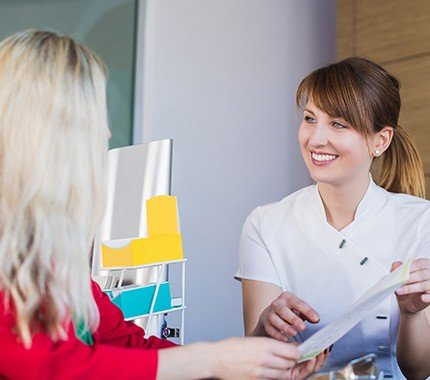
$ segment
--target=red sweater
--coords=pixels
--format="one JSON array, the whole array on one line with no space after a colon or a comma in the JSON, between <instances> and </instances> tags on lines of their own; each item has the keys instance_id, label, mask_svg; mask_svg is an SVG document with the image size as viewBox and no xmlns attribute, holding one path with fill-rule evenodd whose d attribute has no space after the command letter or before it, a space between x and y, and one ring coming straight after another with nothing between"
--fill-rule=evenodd
<instances>
[{"instance_id":1,"label":"red sweater","mask_svg":"<svg viewBox=\"0 0 430 380\"><path fill-rule=\"evenodd\" d=\"M14 332L15 319L10 312L6 314L2 297L0 295L0 379L47 379L59 379L63 380L74 379L152 379L156 378L158 360L157 349L175 346L172 342L161 340L155 337L145 339L143 329L130 322L125 322L122 312L114 305L96 283L92 281L92 288L94 297L100 312L100 325L98 329L93 335L94 345L86 345L76 338L73 326L69 328L67 341L54 342L45 334L39 333L34 336L31 348L27 349L17 340L17 336Z\"/></svg>"}]
</instances>

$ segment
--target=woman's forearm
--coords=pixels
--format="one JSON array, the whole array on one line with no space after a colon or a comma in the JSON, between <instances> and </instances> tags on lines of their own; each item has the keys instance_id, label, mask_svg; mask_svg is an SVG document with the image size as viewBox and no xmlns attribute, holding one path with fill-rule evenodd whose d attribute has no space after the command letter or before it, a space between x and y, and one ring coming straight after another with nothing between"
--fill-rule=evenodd
<instances>
[{"instance_id":1,"label":"woman's forearm","mask_svg":"<svg viewBox=\"0 0 430 380\"><path fill-rule=\"evenodd\" d=\"M399 332L397 346L397 359L399 366L406 377L410 380L419 380L426 379L430 374L430 325L424 310L411 316L405 313L400 314Z\"/></svg>"},{"instance_id":2,"label":"woman's forearm","mask_svg":"<svg viewBox=\"0 0 430 380\"><path fill-rule=\"evenodd\" d=\"M163 349L158 351L158 361L157 380L163 380L200 379L215 377L214 368L214 358L211 352L212 343L196 343L173 348Z\"/></svg>"},{"instance_id":3,"label":"woman's forearm","mask_svg":"<svg viewBox=\"0 0 430 380\"><path fill-rule=\"evenodd\" d=\"M263 337L267 337L268 335L265 330L264 327L264 326L261 320L264 316L264 313L266 313L266 310L265 310L257 321L257 322L254 328L248 332L246 331L245 330L246 336Z\"/></svg>"}]
</instances>

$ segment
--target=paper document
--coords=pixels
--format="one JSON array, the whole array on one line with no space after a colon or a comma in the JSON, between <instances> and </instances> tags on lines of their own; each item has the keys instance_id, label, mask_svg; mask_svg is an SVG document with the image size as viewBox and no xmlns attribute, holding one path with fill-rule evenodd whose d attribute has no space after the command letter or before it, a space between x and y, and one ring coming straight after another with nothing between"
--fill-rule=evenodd
<instances>
[{"instance_id":1,"label":"paper document","mask_svg":"<svg viewBox=\"0 0 430 380\"><path fill-rule=\"evenodd\" d=\"M383 278L371 288L360 298L341 316L337 318L317 332L300 345L299 344L298 348L302 354L300 361L308 360L314 357L334 343L342 337L363 319L372 312L374 308L403 284L408 281L411 262L407 262L388 275Z\"/></svg>"}]
</instances>

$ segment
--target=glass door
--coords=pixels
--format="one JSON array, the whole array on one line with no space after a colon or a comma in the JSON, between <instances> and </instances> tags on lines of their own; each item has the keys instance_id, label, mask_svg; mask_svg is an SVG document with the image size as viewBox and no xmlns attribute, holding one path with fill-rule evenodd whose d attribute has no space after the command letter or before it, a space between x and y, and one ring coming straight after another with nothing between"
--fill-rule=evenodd
<instances>
[{"instance_id":1,"label":"glass door","mask_svg":"<svg viewBox=\"0 0 430 380\"><path fill-rule=\"evenodd\" d=\"M112 136L110 143L111 148L126 146L132 144L133 130L134 75L136 34L137 6L138 0L0 0L0 39L21 30L32 28L53 30L73 37L84 42L100 56L106 63L109 71L108 90L108 106Z\"/></svg>"}]
</instances>

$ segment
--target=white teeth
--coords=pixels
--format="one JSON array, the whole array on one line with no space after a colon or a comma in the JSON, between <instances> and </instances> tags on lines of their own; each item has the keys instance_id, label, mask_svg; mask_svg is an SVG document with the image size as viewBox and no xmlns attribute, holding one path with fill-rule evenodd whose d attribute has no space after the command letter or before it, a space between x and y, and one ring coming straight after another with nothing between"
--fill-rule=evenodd
<instances>
[{"instance_id":1,"label":"white teeth","mask_svg":"<svg viewBox=\"0 0 430 380\"><path fill-rule=\"evenodd\" d=\"M312 153L312 157L314 160L322 162L323 161L331 161L335 159L336 159L336 157L335 155L321 154Z\"/></svg>"}]
</instances>

